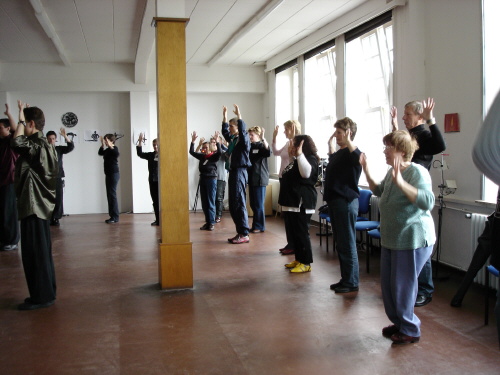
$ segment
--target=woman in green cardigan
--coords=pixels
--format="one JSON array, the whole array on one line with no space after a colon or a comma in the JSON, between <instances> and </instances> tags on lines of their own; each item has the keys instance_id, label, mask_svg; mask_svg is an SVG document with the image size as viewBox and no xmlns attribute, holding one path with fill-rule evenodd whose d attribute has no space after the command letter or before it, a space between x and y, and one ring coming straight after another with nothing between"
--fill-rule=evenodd
<instances>
[{"instance_id":1,"label":"woman in green cardigan","mask_svg":"<svg viewBox=\"0 0 500 375\"><path fill-rule=\"evenodd\" d=\"M386 135L383 139L386 162L391 167L382 182L377 184L371 177L366 156L362 154L360 161L372 192L379 197L381 244L381 284L383 300L386 313L393 324L382 329L383 336L391 339L394 344L414 343L420 341L420 321L414 313L414 306L418 288L418 276L426 261L430 257L435 240L435 232L433 220L430 212L434 205L435 198L432 190L430 173L420 165L411 162L413 154L418 147L416 140L406 131L401 130Z\"/></svg>"}]
</instances>

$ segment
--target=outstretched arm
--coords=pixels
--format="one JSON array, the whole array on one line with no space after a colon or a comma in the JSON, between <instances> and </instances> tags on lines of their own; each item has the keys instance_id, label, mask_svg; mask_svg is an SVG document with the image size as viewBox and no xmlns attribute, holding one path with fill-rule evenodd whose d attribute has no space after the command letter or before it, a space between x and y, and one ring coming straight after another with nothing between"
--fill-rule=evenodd
<instances>
[{"instance_id":1,"label":"outstretched arm","mask_svg":"<svg viewBox=\"0 0 500 375\"><path fill-rule=\"evenodd\" d=\"M392 106L390 110L391 120L392 132L398 130L397 110L398 109L394 106Z\"/></svg>"},{"instance_id":2,"label":"outstretched arm","mask_svg":"<svg viewBox=\"0 0 500 375\"><path fill-rule=\"evenodd\" d=\"M17 128L17 124L14 119L14 118L10 112L9 107L9 106L6 102L5 105L6 109L4 113L7 117L9 120L10 125L11 133L14 133L15 132Z\"/></svg>"},{"instance_id":3,"label":"outstretched arm","mask_svg":"<svg viewBox=\"0 0 500 375\"><path fill-rule=\"evenodd\" d=\"M366 153L361 153L360 158L360 160L359 160L365 174L369 187L372 192L376 189L377 185L377 184L372 177L369 170L367 158L365 154Z\"/></svg>"}]
</instances>

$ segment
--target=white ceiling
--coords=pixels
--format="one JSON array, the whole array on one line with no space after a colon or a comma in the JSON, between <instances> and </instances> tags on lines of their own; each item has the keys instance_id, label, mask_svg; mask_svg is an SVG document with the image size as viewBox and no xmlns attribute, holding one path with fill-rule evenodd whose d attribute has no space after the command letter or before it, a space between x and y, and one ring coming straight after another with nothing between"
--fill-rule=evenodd
<instances>
[{"instance_id":1,"label":"white ceiling","mask_svg":"<svg viewBox=\"0 0 500 375\"><path fill-rule=\"evenodd\" d=\"M0 0L0 62L11 63L54 63L70 65L78 63L124 63L145 64L154 44L154 29L150 26L155 13L155 0ZM265 61L340 16L368 0L185 0L186 17L190 19L186 29L187 64L230 65L247 66Z\"/></svg>"}]
</instances>

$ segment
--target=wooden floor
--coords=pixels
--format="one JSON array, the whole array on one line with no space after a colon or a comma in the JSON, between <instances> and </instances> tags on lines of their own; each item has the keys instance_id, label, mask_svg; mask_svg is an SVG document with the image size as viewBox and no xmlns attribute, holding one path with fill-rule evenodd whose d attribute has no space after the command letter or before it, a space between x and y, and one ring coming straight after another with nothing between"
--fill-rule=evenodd
<instances>
[{"instance_id":1,"label":"wooden floor","mask_svg":"<svg viewBox=\"0 0 500 375\"><path fill-rule=\"evenodd\" d=\"M195 284L193 290L159 291L158 286L157 245L159 229L149 226L154 216L149 214L121 215L118 225L104 225L105 215L76 215L62 218L60 228L52 228L53 250L59 296L54 306L36 311L17 311L16 306L28 296L19 251L0 253L0 374L7 374L354 374L500 374L500 354L491 300L490 326L483 326L483 290L475 285L467 294L462 308L453 308L448 304L460 281L460 274L455 273L446 281L437 282L433 302L416 310L422 322L421 343L396 347L381 335L381 328L389 324L381 300L377 256L372 257L372 272L367 275L364 266L365 255L360 253L361 279L359 292L337 296L328 286L339 279L338 257L320 246L315 227L311 228L314 259L312 273L291 275L282 266L294 256L279 256L278 249L285 244L283 222L278 218L268 218L266 233L252 235L250 244L230 245L226 239L235 235L234 226L227 213L214 232L199 231L204 216L199 212L190 214Z\"/></svg>"}]
</instances>

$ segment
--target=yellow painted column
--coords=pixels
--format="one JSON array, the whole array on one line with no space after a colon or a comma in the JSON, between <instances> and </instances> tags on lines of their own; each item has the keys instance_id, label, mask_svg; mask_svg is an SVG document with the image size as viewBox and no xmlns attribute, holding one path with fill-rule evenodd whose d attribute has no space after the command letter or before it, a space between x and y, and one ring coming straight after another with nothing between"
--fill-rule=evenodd
<instances>
[{"instance_id":1,"label":"yellow painted column","mask_svg":"<svg viewBox=\"0 0 500 375\"><path fill-rule=\"evenodd\" d=\"M193 288L192 245L190 238L189 226L188 153L186 148L187 130L185 25L189 19L173 18L155 18L156 26L157 84L157 99L159 154L160 221L161 227L161 237L159 245L159 280L161 289Z\"/></svg>"}]
</instances>

